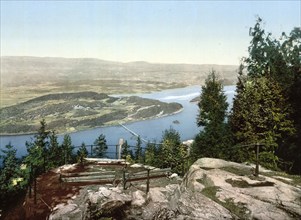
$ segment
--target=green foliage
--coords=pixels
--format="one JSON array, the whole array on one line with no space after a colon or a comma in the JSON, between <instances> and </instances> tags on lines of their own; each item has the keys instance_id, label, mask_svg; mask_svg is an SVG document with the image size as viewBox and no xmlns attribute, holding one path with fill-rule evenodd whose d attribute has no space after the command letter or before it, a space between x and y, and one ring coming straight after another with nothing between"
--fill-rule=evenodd
<instances>
[{"instance_id":1,"label":"green foliage","mask_svg":"<svg viewBox=\"0 0 301 220\"><path fill-rule=\"evenodd\" d=\"M126 159L130 160L128 159L132 159L134 158L133 155L132 150L130 150L130 148L126 140L122 145L121 149L122 147L121 157L122 159Z\"/></svg>"},{"instance_id":2,"label":"green foliage","mask_svg":"<svg viewBox=\"0 0 301 220\"><path fill-rule=\"evenodd\" d=\"M219 81L215 71L212 71L208 76L205 82L205 84L202 88L202 92L200 98L200 102L198 103L199 109L199 114L197 120L198 127L199 126L203 126L207 127L208 125L219 124L223 123L225 119L226 113L227 107L228 109L228 104L226 101L226 96L223 91L223 86L220 81Z\"/></svg>"},{"instance_id":3,"label":"green foliage","mask_svg":"<svg viewBox=\"0 0 301 220\"><path fill-rule=\"evenodd\" d=\"M197 121L198 126L204 126L204 129L196 136L195 141L192 147L191 157L195 159L202 157L208 157L227 158L227 148L230 144L231 139L230 139L228 126L225 122L226 113L228 105L226 101L226 96L223 91L223 87L221 83L218 79L215 72L213 70L208 76L205 82L205 84L202 88L202 92L200 97L199 108L199 115Z\"/></svg>"},{"instance_id":4,"label":"green foliage","mask_svg":"<svg viewBox=\"0 0 301 220\"><path fill-rule=\"evenodd\" d=\"M158 163L157 162L158 151L156 147L156 144L154 143L149 143L146 145L145 156L145 163L151 166L157 166Z\"/></svg>"},{"instance_id":5,"label":"green foliage","mask_svg":"<svg viewBox=\"0 0 301 220\"><path fill-rule=\"evenodd\" d=\"M74 148L72 144L71 138L69 134L65 134L67 135L64 135L62 146L63 153L64 157L64 163L66 164L74 162L73 152L72 154L72 152Z\"/></svg>"},{"instance_id":6,"label":"green foliage","mask_svg":"<svg viewBox=\"0 0 301 220\"><path fill-rule=\"evenodd\" d=\"M108 148L107 143L106 145L106 140L105 135L101 134L100 134L98 138L94 141L94 145L96 145L96 146L93 150L96 157L101 158L105 156L105 153Z\"/></svg>"},{"instance_id":7,"label":"green foliage","mask_svg":"<svg viewBox=\"0 0 301 220\"><path fill-rule=\"evenodd\" d=\"M230 118L231 125L234 138L236 144L241 145L258 142L265 144L260 150L274 154L280 143L287 135L293 134L294 128L292 121L287 118L289 106L285 101L282 91L278 83L266 78L263 75L262 77L244 81L244 89L240 92L238 92L233 105L232 114ZM234 154L234 158L239 161L252 160L254 159L254 153L246 148L242 148L239 153ZM235 158L235 156L240 156L240 158ZM277 160L276 155L273 160Z\"/></svg>"},{"instance_id":8,"label":"green foliage","mask_svg":"<svg viewBox=\"0 0 301 220\"><path fill-rule=\"evenodd\" d=\"M21 166L16 156L17 151L10 143L4 147L6 148L2 150L1 149L1 153L0 157L3 162L2 167L0 171L0 210L4 210L12 203L16 201L17 197L25 192L28 181L28 174L27 170L25 166Z\"/></svg>"},{"instance_id":9,"label":"green foliage","mask_svg":"<svg viewBox=\"0 0 301 220\"><path fill-rule=\"evenodd\" d=\"M175 129L171 128L169 130L165 130L163 133L162 140L157 152L158 154L157 166L163 167L170 167L174 173L175 172L182 174L184 169L184 167L185 159L187 155L187 151L184 145L181 144L180 135Z\"/></svg>"},{"instance_id":10,"label":"green foliage","mask_svg":"<svg viewBox=\"0 0 301 220\"><path fill-rule=\"evenodd\" d=\"M32 142L26 142L26 146L27 148L28 154L25 159L25 162L30 166L34 166L38 175L46 171L47 163L47 159L49 143L49 131L46 130L46 121L43 119L40 123L40 127L37 134L34 137L34 141Z\"/></svg>"},{"instance_id":11,"label":"green foliage","mask_svg":"<svg viewBox=\"0 0 301 220\"><path fill-rule=\"evenodd\" d=\"M50 138L49 144L49 148L48 161L49 168L52 168L60 166L64 164L64 157L61 156L64 155L63 148L63 147L59 145L57 138L58 138L56 133L55 131L51 131L53 132L50 132L49 140Z\"/></svg>"},{"instance_id":12,"label":"green foliage","mask_svg":"<svg viewBox=\"0 0 301 220\"><path fill-rule=\"evenodd\" d=\"M292 160L301 162L301 147L296 147L301 145L295 144L300 138L298 125L301 121L300 118L300 102L295 100L297 94L299 98L301 94L301 90L296 88L301 86L300 74L301 68L299 55L301 46L300 42L301 36L299 29L294 29L288 38L283 32L281 42L272 38L270 33L266 34L264 29L261 26L262 21L259 17L254 27L250 29L250 35L252 38L249 48L249 56L243 60L240 70L237 86L237 93L234 100L232 112L230 119L232 133L236 146L258 142L265 143L261 150L261 154L260 159L265 166L272 168L277 168L278 157L283 157L287 160ZM250 160L254 160L254 152L243 148L236 148L238 149L233 155L233 159L240 161ZM242 74L245 67L247 70L247 75ZM293 135L297 129L297 139ZM298 86L294 87L296 81Z\"/></svg>"},{"instance_id":13,"label":"green foliage","mask_svg":"<svg viewBox=\"0 0 301 220\"><path fill-rule=\"evenodd\" d=\"M136 162L141 163L145 162L143 160L143 154L141 144L142 144L140 136L138 136L137 141L137 143L135 149L135 158L134 158Z\"/></svg>"},{"instance_id":14,"label":"green foliage","mask_svg":"<svg viewBox=\"0 0 301 220\"><path fill-rule=\"evenodd\" d=\"M82 143L82 144L77 152L77 160L81 165L84 161L84 158L86 158L88 154L88 151L87 151L85 143Z\"/></svg>"}]
</instances>

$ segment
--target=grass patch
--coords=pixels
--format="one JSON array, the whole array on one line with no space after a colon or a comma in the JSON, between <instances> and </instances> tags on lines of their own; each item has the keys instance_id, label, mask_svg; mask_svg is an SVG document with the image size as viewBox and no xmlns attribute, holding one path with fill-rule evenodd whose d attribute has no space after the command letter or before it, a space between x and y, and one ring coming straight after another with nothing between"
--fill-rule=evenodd
<instances>
[{"instance_id":1,"label":"grass patch","mask_svg":"<svg viewBox=\"0 0 301 220\"><path fill-rule=\"evenodd\" d=\"M236 215L232 217L234 218L245 219L250 219L250 214L251 212L246 208L245 204L241 203L234 203L233 199L231 198L225 200L225 202L220 201L216 196L216 193L219 191L220 187L216 186L205 187L201 192L202 194L219 204L231 212L231 214Z\"/></svg>"},{"instance_id":2,"label":"grass patch","mask_svg":"<svg viewBox=\"0 0 301 220\"><path fill-rule=\"evenodd\" d=\"M236 180L230 179L226 179L225 181L230 184L231 184L232 187L245 188L249 188L250 186L250 185L247 181L243 180Z\"/></svg>"},{"instance_id":3,"label":"grass patch","mask_svg":"<svg viewBox=\"0 0 301 220\"><path fill-rule=\"evenodd\" d=\"M274 183L269 181L264 181L251 184L246 181L241 179L241 180L226 179L225 181L228 183L232 185L232 187L245 188L256 187L273 186L274 186Z\"/></svg>"},{"instance_id":4,"label":"grass patch","mask_svg":"<svg viewBox=\"0 0 301 220\"><path fill-rule=\"evenodd\" d=\"M206 187L210 187L214 186L214 183L210 178L209 179L205 173L203 177L204 178L198 179L195 180L200 183Z\"/></svg>"},{"instance_id":5,"label":"grass patch","mask_svg":"<svg viewBox=\"0 0 301 220\"><path fill-rule=\"evenodd\" d=\"M246 176L253 175L253 172L251 168L240 168L234 167L228 166L230 167L226 167L220 168L223 170L234 174L240 176Z\"/></svg>"},{"instance_id":6,"label":"grass patch","mask_svg":"<svg viewBox=\"0 0 301 220\"><path fill-rule=\"evenodd\" d=\"M265 173L265 177L266 176L277 179L277 180L285 183L290 185L297 186L295 185L301 186L301 176L297 175L292 175L282 172L278 172L274 171L274 172ZM277 177L277 176L287 178L292 180L293 181L288 181L284 179L278 178Z\"/></svg>"},{"instance_id":7,"label":"grass patch","mask_svg":"<svg viewBox=\"0 0 301 220\"><path fill-rule=\"evenodd\" d=\"M216 194L220 188L221 187L213 186L209 186L211 187L206 187L200 192L204 195L209 198L218 203L219 203L221 202L217 199Z\"/></svg>"},{"instance_id":8,"label":"grass patch","mask_svg":"<svg viewBox=\"0 0 301 220\"><path fill-rule=\"evenodd\" d=\"M239 219L250 219L250 210L248 210L244 203L234 203L233 199L225 199L226 202L222 202L222 205L232 213L239 217Z\"/></svg>"}]
</instances>

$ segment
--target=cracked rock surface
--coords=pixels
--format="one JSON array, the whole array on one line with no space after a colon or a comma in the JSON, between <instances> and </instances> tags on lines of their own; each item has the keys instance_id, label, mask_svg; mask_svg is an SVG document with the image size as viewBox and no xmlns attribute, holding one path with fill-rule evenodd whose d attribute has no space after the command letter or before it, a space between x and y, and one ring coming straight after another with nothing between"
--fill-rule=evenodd
<instances>
[{"instance_id":1,"label":"cracked rock surface","mask_svg":"<svg viewBox=\"0 0 301 220\"><path fill-rule=\"evenodd\" d=\"M120 186L115 187L111 186L102 186L86 187L82 189L77 197L71 200L66 204L59 204L51 214L50 219L89 219L96 216L100 219L103 217L110 217L113 219L260 219L264 220L269 219L301 219L301 187L288 177L273 176L271 171L260 169L261 174L257 178L252 174L253 170L252 165L239 164L218 159L206 158L201 158L192 165L179 184L172 183L159 186L151 187L148 194L142 189L138 187L133 187L125 190ZM146 184L141 181L141 185Z\"/></svg>"}]
</instances>

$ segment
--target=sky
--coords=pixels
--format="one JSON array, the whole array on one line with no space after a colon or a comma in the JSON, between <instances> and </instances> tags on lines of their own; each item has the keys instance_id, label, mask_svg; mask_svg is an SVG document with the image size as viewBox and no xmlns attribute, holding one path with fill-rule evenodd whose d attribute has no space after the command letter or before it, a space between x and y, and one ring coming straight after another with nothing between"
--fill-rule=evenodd
<instances>
[{"instance_id":1,"label":"sky","mask_svg":"<svg viewBox=\"0 0 301 220\"><path fill-rule=\"evenodd\" d=\"M229 1L206 1L202 0L198 1L70 1L66 0L56 1L27 1L23 0L15 1L1 0L1 56L30 56L80 58L97 58L106 60L126 62L137 61L144 61L158 63L220 64L238 65L242 57L248 55L247 50L251 39L249 35L249 28L254 26L258 15L264 20L264 29L278 39L284 30L287 34L295 27L301 27L301 0L257 1L251 0L239 1L235 0Z\"/></svg>"}]
</instances>

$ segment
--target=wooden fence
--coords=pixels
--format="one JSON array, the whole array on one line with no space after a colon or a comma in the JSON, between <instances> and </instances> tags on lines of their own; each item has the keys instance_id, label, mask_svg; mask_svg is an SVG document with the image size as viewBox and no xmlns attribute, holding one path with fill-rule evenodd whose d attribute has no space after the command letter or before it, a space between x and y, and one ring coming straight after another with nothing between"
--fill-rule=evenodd
<instances>
[{"instance_id":1,"label":"wooden fence","mask_svg":"<svg viewBox=\"0 0 301 220\"><path fill-rule=\"evenodd\" d=\"M120 183L123 183L123 188L126 189L128 188L127 183L138 181L146 181L147 185L146 193L149 191L149 187L150 179L169 177L171 174L171 168L159 169L146 169L143 171L137 172L129 171L125 166L122 170L108 171L85 172L71 173L64 173L60 174L60 181L68 183L75 183L98 184L106 184L110 183L115 186Z\"/></svg>"}]
</instances>

